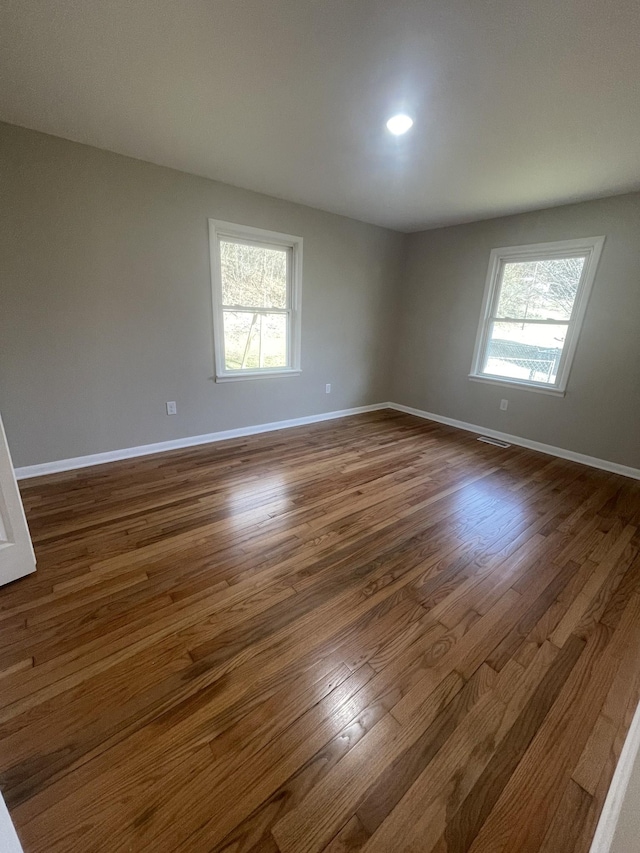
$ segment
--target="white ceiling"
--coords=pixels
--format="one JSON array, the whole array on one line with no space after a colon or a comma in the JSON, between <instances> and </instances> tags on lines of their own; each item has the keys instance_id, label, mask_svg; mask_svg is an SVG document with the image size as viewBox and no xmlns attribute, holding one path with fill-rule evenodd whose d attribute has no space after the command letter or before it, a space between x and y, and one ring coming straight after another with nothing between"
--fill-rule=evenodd
<instances>
[{"instance_id":1,"label":"white ceiling","mask_svg":"<svg viewBox=\"0 0 640 853\"><path fill-rule=\"evenodd\" d=\"M640 2L634 0L185 0L2 0L0 7L0 119L139 158L402 230L415 230L640 188ZM416 118L413 130L396 139L385 130L385 119L401 109Z\"/></svg>"}]
</instances>

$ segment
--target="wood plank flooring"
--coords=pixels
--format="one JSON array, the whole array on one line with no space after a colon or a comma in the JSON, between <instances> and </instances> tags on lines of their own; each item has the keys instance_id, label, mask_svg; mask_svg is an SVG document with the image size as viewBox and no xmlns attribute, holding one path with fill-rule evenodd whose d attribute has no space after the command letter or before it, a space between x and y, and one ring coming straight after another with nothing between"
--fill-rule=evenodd
<instances>
[{"instance_id":1,"label":"wood plank flooring","mask_svg":"<svg viewBox=\"0 0 640 853\"><path fill-rule=\"evenodd\" d=\"M38 558L38 573L0 590L0 785L27 853L114 851L225 851L229 853L391 853L587 853L628 726L640 696L640 483L518 448L502 449L477 442L474 436L390 410L23 482L21 488Z\"/></svg>"}]
</instances>

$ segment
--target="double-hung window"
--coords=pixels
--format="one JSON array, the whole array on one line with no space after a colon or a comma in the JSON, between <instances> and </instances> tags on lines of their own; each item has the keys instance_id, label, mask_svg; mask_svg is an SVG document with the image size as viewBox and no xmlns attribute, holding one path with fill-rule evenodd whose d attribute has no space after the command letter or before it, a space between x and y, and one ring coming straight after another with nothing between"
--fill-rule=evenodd
<instances>
[{"instance_id":1,"label":"double-hung window","mask_svg":"<svg viewBox=\"0 0 640 853\"><path fill-rule=\"evenodd\" d=\"M564 395L579 334L605 237L598 237L550 243L497 249L492 251L471 373L472 379L526 387Z\"/></svg>"},{"instance_id":2,"label":"double-hung window","mask_svg":"<svg viewBox=\"0 0 640 853\"><path fill-rule=\"evenodd\" d=\"M223 381L298 374L300 370L300 308L302 261L302 238L209 219L214 322L215 366L216 381Z\"/></svg>"}]
</instances>

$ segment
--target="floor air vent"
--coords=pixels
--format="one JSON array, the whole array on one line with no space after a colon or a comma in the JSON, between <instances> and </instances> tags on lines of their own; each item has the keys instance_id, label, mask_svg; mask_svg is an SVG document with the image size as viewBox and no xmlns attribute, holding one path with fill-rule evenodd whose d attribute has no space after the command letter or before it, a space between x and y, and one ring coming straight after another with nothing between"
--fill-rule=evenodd
<instances>
[{"instance_id":1,"label":"floor air vent","mask_svg":"<svg viewBox=\"0 0 640 853\"><path fill-rule=\"evenodd\" d=\"M498 439L487 436L479 436L477 440L483 442L499 447L503 448L507 448L511 446L510 444L505 442Z\"/></svg>"}]
</instances>

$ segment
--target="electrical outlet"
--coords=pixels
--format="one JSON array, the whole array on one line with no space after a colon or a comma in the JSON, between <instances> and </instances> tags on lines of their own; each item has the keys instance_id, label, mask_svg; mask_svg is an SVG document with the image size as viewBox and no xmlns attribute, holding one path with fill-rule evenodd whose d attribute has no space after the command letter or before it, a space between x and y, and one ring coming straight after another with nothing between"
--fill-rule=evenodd
<instances>
[{"instance_id":1,"label":"electrical outlet","mask_svg":"<svg viewBox=\"0 0 640 853\"><path fill-rule=\"evenodd\" d=\"M500 410L505 412L508 408L508 400L506 399L502 399L500 403Z\"/></svg>"},{"instance_id":2,"label":"electrical outlet","mask_svg":"<svg viewBox=\"0 0 640 853\"><path fill-rule=\"evenodd\" d=\"M177 406L175 401L168 401L166 404L166 409L167 415L176 415L177 413Z\"/></svg>"},{"instance_id":3,"label":"electrical outlet","mask_svg":"<svg viewBox=\"0 0 640 853\"><path fill-rule=\"evenodd\" d=\"M330 394L331 392L331 384L329 383L327 383L325 387L325 390L327 394Z\"/></svg>"}]
</instances>

